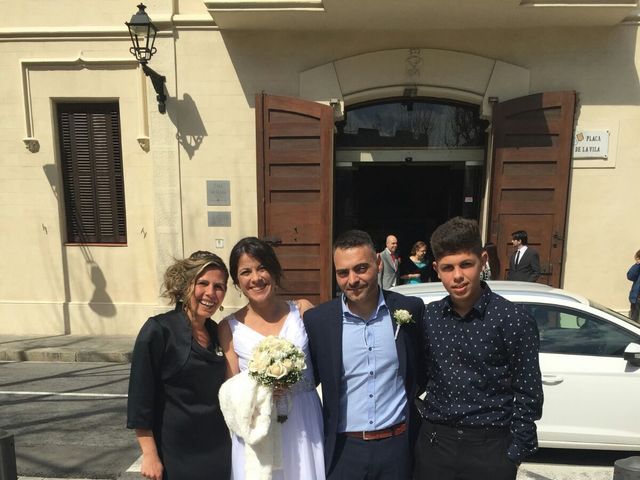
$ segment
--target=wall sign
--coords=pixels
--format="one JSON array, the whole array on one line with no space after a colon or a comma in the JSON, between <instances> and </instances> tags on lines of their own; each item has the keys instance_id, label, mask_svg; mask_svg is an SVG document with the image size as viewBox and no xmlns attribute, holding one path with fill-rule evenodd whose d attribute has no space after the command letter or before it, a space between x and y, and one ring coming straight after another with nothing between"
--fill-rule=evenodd
<instances>
[{"instance_id":1,"label":"wall sign","mask_svg":"<svg viewBox=\"0 0 640 480\"><path fill-rule=\"evenodd\" d=\"M609 130L577 130L574 136L573 153L573 158L585 159L584 158L604 159L608 158Z\"/></svg>"},{"instance_id":2,"label":"wall sign","mask_svg":"<svg viewBox=\"0 0 640 480\"><path fill-rule=\"evenodd\" d=\"M207 206L230 206L230 181L227 180L223 181L219 181L207 180L206 184L207 192Z\"/></svg>"},{"instance_id":3,"label":"wall sign","mask_svg":"<svg viewBox=\"0 0 640 480\"><path fill-rule=\"evenodd\" d=\"M208 212L208 227L231 227L231 212Z\"/></svg>"}]
</instances>

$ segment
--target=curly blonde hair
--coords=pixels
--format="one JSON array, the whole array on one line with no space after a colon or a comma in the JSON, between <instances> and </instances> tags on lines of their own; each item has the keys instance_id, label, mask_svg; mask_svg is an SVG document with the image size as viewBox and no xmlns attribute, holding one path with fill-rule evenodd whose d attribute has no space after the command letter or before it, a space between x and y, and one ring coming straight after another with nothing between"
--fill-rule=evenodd
<instances>
[{"instance_id":1,"label":"curly blonde hair","mask_svg":"<svg viewBox=\"0 0 640 480\"><path fill-rule=\"evenodd\" d=\"M163 285L162 296L170 299L171 304L182 303L185 310L193 294L195 283L202 272L207 268L211 268L223 272L225 280L225 286L229 276L229 272L223 260L215 254L207 251L200 250L193 253L187 258L180 260L176 260L165 272Z\"/></svg>"}]
</instances>

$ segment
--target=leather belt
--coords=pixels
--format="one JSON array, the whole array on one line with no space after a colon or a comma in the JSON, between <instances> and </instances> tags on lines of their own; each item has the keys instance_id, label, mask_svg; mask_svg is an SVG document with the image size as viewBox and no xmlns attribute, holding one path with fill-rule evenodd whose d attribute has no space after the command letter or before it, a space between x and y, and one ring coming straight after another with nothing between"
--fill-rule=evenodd
<instances>
[{"instance_id":1,"label":"leather belt","mask_svg":"<svg viewBox=\"0 0 640 480\"><path fill-rule=\"evenodd\" d=\"M406 421L385 429L378 430L374 431L366 431L344 432L344 434L350 437L357 438L364 440L379 440L388 438L403 434L407 429Z\"/></svg>"}]
</instances>

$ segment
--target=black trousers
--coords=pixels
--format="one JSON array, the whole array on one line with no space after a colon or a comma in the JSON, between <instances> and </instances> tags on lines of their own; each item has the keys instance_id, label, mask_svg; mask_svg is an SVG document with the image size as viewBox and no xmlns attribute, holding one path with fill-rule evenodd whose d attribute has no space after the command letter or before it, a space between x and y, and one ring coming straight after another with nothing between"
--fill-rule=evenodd
<instances>
[{"instance_id":1,"label":"black trousers","mask_svg":"<svg viewBox=\"0 0 640 480\"><path fill-rule=\"evenodd\" d=\"M333 465L326 480L411 480L411 456L408 433L404 432L403 434L379 440L364 440L347 436L343 434L339 435L337 439Z\"/></svg>"},{"instance_id":2,"label":"black trousers","mask_svg":"<svg viewBox=\"0 0 640 480\"><path fill-rule=\"evenodd\" d=\"M630 309L629 318L632 320L638 321L640 316L640 298L635 302L637 303L630 303Z\"/></svg>"},{"instance_id":3,"label":"black trousers","mask_svg":"<svg viewBox=\"0 0 640 480\"><path fill-rule=\"evenodd\" d=\"M518 466L507 457L506 453L511 441L511 435L508 428L501 429L491 428L459 428L433 424L423 420L416 445L415 458L414 480L515 480Z\"/></svg>"}]
</instances>

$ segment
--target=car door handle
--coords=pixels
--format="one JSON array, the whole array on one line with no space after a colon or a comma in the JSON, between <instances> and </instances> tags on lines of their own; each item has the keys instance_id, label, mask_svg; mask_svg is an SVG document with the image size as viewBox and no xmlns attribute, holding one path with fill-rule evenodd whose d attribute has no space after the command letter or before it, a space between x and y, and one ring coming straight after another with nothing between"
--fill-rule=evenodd
<instances>
[{"instance_id":1,"label":"car door handle","mask_svg":"<svg viewBox=\"0 0 640 480\"><path fill-rule=\"evenodd\" d=\"M542 383L546 385L555 385L559 384L564 381L563 377L554 375L543 375L542 378Z\"/></svg>"}]
</instances>

